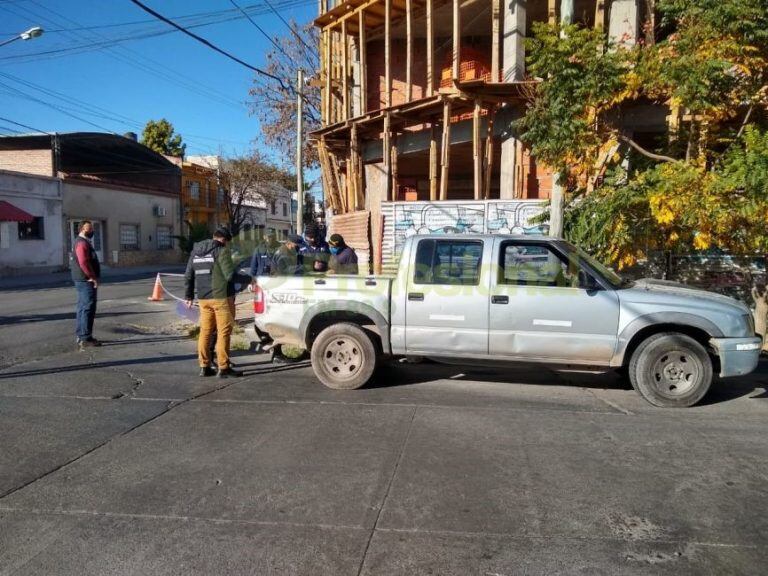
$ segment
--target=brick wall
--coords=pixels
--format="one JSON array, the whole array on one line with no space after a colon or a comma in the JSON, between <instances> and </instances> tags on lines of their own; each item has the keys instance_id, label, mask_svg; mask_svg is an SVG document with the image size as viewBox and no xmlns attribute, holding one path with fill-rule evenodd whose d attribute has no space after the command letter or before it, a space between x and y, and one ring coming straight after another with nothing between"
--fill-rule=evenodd
<instances>
[{"instance_id":1,"label":"brick wall","mask_svg":"<svg viewBox=\"0 0 768 576\"><path fill-rule=\"evenodd\" d=\"M11 171L51 177L54 176L53 171L53 152L49 149L43 149L41 150L0 150L0 169Z\"/></svg>"}]
</instances>

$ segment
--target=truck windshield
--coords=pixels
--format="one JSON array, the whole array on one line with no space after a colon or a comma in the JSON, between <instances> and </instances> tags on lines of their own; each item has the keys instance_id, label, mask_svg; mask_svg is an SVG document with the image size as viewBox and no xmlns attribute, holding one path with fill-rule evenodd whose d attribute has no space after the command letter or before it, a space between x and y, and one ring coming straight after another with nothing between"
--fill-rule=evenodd
<instances>
[{"instance_id":1,"label":"truck windshield","mask_svg":"<svg viewBox=\"0 0 768 576\"><path fill-rule=\"evenodd\" d=\"M612 269L608 267L590 255L582 249L564 241L563 245L568 251L577 256L579 260L585 262L604 279L608 282L615 288L625 287L629 284L628 280L623 278Z\"/></svg>"}]
</instances>

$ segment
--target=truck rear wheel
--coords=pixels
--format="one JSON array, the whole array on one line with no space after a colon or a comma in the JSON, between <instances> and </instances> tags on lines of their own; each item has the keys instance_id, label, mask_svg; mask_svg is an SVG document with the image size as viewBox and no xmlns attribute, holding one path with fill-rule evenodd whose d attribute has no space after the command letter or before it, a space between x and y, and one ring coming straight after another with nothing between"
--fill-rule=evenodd
<instances>
[{"instance_id":1,"label":"truck rear wheel","mask_svg":"<svg viewBox=\"0 0 768 576\"><path fill-rule=\"evenodd\" d=\"M357 325L350 323L338 323L330 326L321 331L313 343L311 351L311 362L315 374L324 385L333 389L348 390L360 388L370 380L375 370L378 356L375 345L365 331Z\"/></svg>"},{"instance_id":2,"label":"truck rear wheel","mask_svg":"<svg viewBox=\"0 0 768 576\"><path fill-rule=\"evenodd\" d=\"M658 407L689 407L700 401L708 391L713 379L713 368L711 359L705 348L699 342L686 335L672 332L655 334L644 340L632 355L628 369L630 380L634 389L648 402Z\"/></svg>"}]
</instances>

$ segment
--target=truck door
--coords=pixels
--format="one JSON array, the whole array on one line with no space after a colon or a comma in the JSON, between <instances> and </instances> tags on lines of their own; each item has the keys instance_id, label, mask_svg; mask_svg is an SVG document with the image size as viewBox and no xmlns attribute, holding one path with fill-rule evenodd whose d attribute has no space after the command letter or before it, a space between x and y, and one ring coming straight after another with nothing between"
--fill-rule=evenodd
<instances>
[{"instance_id":1,"label":"truck door","mask_svg":"<svg viewBox=\"0 0 768 576\"><path fill-rule=\"evenodd\" d=\"M406 319L405 336L407 353L420 355L463 356L488 355L488 292L490 280L490 272L483 262L488 262L491 254L493 242L476 239L463 241L459 235L443 239L427 238L417 240L406 285Z\"/></svg>"},{"instance_id":2,"label":"truck door","mask_svg":"<svg viewBox=\"0 0 768 576\"><path fill-rule=\"evenodd\" d=\"M600 287L587 272L581 269L577 259L568 258L549 243L540 241L496 239L495 260L498 264L491 287L489 346L491 356L515 358L523 360L548 361L581 364L608 365L616 345L619 311L618 298L614 290Z\"/></svg>"}]
</instances>

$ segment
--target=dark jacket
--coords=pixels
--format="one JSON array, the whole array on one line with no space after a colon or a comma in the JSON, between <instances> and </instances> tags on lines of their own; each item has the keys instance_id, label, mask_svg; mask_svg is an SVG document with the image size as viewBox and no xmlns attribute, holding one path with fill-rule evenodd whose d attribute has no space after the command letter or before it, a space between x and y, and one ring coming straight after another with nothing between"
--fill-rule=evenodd
<instances>
[{"instance_id":1,"label":"dark jacket","mask_svg":"<svg viewBox=\"0 0 768 576\"><path fill-rule=\"evenodd\" d=\"M257 246L252 255L250 273L253 278L260 276L269 276L274 266L275 253L279 245L276 241L273 245L267 242L261 242Z\"/></svg>"},{"instance_id":2,"label":"dark jacket","mask_svg":"<svg viewBox=\"0 0 768 576\"><path fill-rule=\"evenodd\" d=\"M345 246L337 255L332 255L330 260L329 269L336 274L349 274L354 275L358 274L358 260L355 252L350 246Z\"/></svg>"},{"instance_id":3,"label":"dark jacket","mask_svg":"<svg viewBox=\"0 0 768 576\"><path fill-rule=\"evenodd\" d=\"M237 273L232 258L229 248L215 240L211 239L196 243L190 255L185 274L185 289L186 299L191 300L197 294L198 299L225 299L236 294L234 282L247 283L249 279Z\"/></svg>"},{"instance_id":4,"label":"dark jacket","mask_svg":"<svg viewBox=\"0 0 768 576\"><path fill-rule=\"evenodd\" d=\"M97 280L100 278L100 264L95 250L90 242L81 236L77 236L74 242L71 255L71 264L70 269L73 282L82 281L87 281L91 275ZM90 275L83 270L78 257L78 251L85 255L85 266L90 269Z\"/></svg>"},{"instance_id":5,"label":"dark jacket","mask_svg":"<svg viewBox=\"0 0 768 576\"><path fill-rule=\"evenodd\" d=\"M295 250L288 249L285 245L281 245L275 253L274 258L274 265L271 271L272 275L288 276L299 275L303 274L303 257Z\"/></svg>"},{"instance_id":6,"label":"dark jacket","mask_svg":"<svg viewBox=\"0 0 768 576\"><path fill-rule=\"evenodd\" d=\"M310 273L315 272L323 272L327 271L330 257L329 245L323 240L319 239L314 246L307 243L303 244L299 252L303 259L303 264L306 272Z\"/></svg>"}]
</instances>

